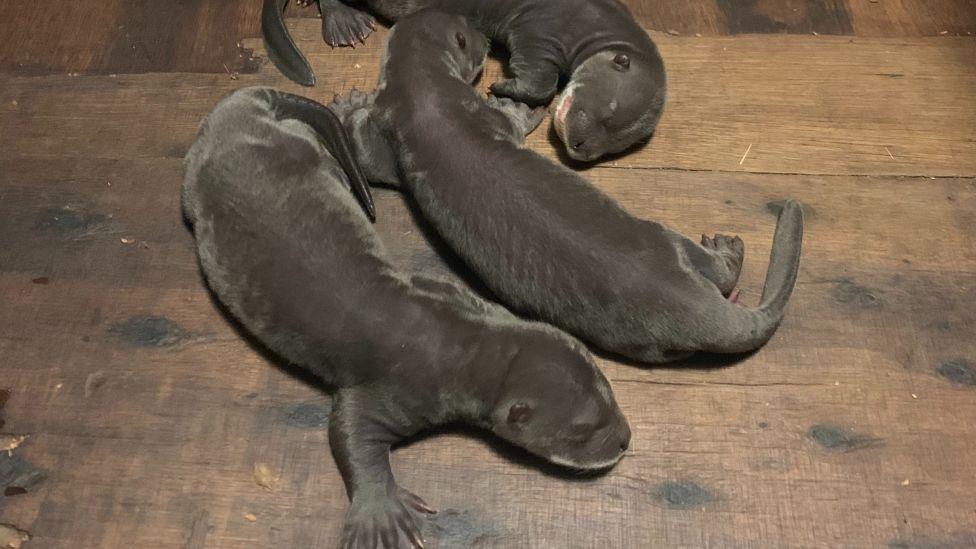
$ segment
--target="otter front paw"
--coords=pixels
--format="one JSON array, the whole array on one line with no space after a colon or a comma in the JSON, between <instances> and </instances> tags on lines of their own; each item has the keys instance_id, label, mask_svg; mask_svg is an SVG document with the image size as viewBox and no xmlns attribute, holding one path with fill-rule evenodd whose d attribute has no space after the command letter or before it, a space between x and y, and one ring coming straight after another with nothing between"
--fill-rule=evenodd
<instances>
[{"instance_id":1,"label":"otter front paw","mask_svg":"<svg viewBox=\"0 0 976 549\"><path fill-rule=\"evenodd\" d=\"M548 85L536 83L523 78L512 78L493 83L490 87L491 93L496 96L507 97L526 104L533 106L543 105L548 103L556 93L556 89L555 85Z\"/></svg>"},{"instance_id":2,"label":"otter front paw","mask_svg":"<svg viewBox=\"0 0 976 549\"><path fill-rule=\"evenodd\" d=\"M402 547L424 548L424 542L415 512L430 514L436 513L422 499L406 490L399 488L397 493L388 496L353 498L344 523L339 548L344 549L354 549L373 548L396 549Z\"/></svg>"},{"instance_id":3,"label":"otter front paw","mask_svg":"<svg viewBox=\"0 0 976 549\"><path fill-rule=\"evenodd\" d=\"M361 109L371 107L376 95L372 93L368 94L354 88L346 96L336 94L328 107L340 120L345 127L349 118L353 112Z\"/></svg>"},{"instance_id":4,"label":"otter front paw","mask_svg":"<svg viewBox=\"0 0 976 549\"><path fill-rule=\"evenodd\" d=\"M518 135L516 135L516 141L521 142L529 134L536 129L545 117L546 112L543 107L531 107L524 103L518 102L506 97L489 96L487 100L488 105L502 113L509 119Z\"/></svg>"},{"instance_id":5,"label":"otter front paw","mask_svg":"<svg viewBox=\"0 0 976 549\"><path fill-rule=\"evenodd\" d=\"M333 47L346 46L353 46L356 41L363 42L376 28L376 23L374 18L368 14L340 3L336 3L334 7L322 10L322 34L326 43Z\"/></svg>"}]
</instances>

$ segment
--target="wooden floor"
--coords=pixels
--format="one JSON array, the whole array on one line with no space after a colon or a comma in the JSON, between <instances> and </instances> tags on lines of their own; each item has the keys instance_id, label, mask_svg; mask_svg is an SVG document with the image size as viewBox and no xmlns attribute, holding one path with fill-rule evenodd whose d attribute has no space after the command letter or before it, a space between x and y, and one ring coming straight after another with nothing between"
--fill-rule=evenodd
<instances>
[{"instance_id":1,"label":"wooden floor","mask_svg":"<svg viewBox=\"0 0 976 549\"><path fill-rule=\"evenodd\" d=\"M670 75L670 102L657 136L645 150L586 171L587 176L637 215L663 221L686 233L740 233L747 244L743 300L758 299L779 200L800 199L808 218L799 284L784 324L767 348L736 362L697 358L665 369L600 361L633 428L632 452L608 475L591 479L567 478L486 437L460 433L426 437L395 452L393 465L402 483L442 511L424 527L429 547L449 548L849 547L976 548L976 244L976 26L976 0L630 0L631 7L660 44ZM0 434L0 539L0 547L53 548L333 547L347 502L326 441L329 398L315 386L269 362L226 323L202 285L191 241L177 208L182 158L201 120L219 97L243 85L275 85L325 100L352 87L373 88L385 32L358 49L329 50L306 9L289 22L320 78L317 88L300 91L267 65L257 33L258 1L0 3ZM403 268L450 272L399 195L378 190L378 229ZM556 158L546 128L529 138L532 148ZM481 85L500 74L494 62Z\"/></svg>"}]
</instances>

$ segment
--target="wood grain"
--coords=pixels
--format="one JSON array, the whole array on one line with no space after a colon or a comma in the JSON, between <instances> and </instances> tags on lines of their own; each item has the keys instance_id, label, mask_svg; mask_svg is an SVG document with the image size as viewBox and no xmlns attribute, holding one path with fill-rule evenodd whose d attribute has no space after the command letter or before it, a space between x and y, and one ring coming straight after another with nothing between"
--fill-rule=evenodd
<instances>
[{"instance_id":1,"label":"wood grain","mask_svg":"<svg viewBox=\"0 0 976 549\"><path fill-rule=\"evenodd\" d=\"M731 38L676 37L655 33L669 71L669 97L665 113L655 137L642 153L623 156L611 164L621 167L820 174L976 176L976 116L971 91L976 85L976 75L971 60L976 57L976 40L961 38L896 40L779 36L750 36ZM343 93L353 86L369 90L374 87L381 40L372 41L364 48L333 53L321 46L316 22L298 19L293 25L293 34L321 80L311 94L327 98L331 92ZM501 77L501 64L496 62L488 65L481 83L483 88ZM539 131L529 139L533 146L546 149L552 132ZM260 41L244 41L257 52L262 52Z\"/></svg>"},{"instance_id":2,"label":"wood grain","mask_svg":"<svg viewBox=\"0 0 976 549\"><path fill-rule=\"evenodd\" d=\"M422 438L396 451L393 464L402 483L442 511L424 530L432 547L971 547L976 544L974 508L976 381L976 252L968 234L976 224L976 185L972 161L972 119L976 114L969 38L862 41L811 36L660 37L673 74L673 102L652 146L584 174L636 215L659 220L688 235L717 232L743 235L748 250L741 284L748 304L758 299L779 201L790 196L804 204L807 231L799 284L783 325L767 348L735 361L706 356L654 370L599 357L635 433L630 453L617 468L595 479L567 476L483 435L453 432ZM226 320L202 284L178 202L182 158L201 119L221 96L242 86L262 84L302 92L266 65L253 74L148 73L135 75L0 77L0 425L0 433L31 435L10 456L46 475L24 494L0 497L0 522L31 532L28 548L131 547L161 548L332 547L347 503L324 433L330 399L309 379L273 361ZM458 276L451 258L395 190L377 190L378 230L395 262L404 269ZM327 51L312 19L292 22L321 80L312 97L373 86L382 40L354 50ZM270 491L254 481L254 464L264 463L281 478ZM528 146L553 157L556 149L540 134ZM875 142L889 146L895 159L867 154ZM749 156L738 164L746 143L755 142Z\"/></svg>"},{"instance_id":3,"label":"wood grain","mask_svg":"<svg viewBox=\"0 0 976 549\"><path fill-rule=\"evenodd\" d=\"M643 151L616 159L611 165L624 168L666 168L800 174L904 175L938 177L967 177L976 175L976 115L971 94L976 82L969 55L976 56L976 41L969 39L855 40L808 37L752 36L739 38L666 38L661 42L671 73L670 101L657 134ZM370 90L374 87L382 40L373 40L364 48L331 52L320 41L314 21L297 20L294 29L321 82L309 91L285 82L268 65L256 76L215 75L204 80L218 92L189 96L163 83L165 76L102 78L73 83L70 76L48 78L44 95L18 100L33 80L13 78L0 94L0 106L21 122L22 131L0 135L0 145L14 152L38 157L62 154L59 149L68 147L90 156L113 158L147 154L144 127L148 124L170 141L175 155L194 133L198 118L164 116L160 110L180 101L199 101L202 108L213 104L222 93L246 84L274 84L325 101L354 87ZM110 112L127 115L133 124L105 128L115 136L109 149L77 129L106 119ZM40 110L65 118L65 134L55 148L50 136L38 134L40 127L28 123ZM529 142L542 150L550 149L548 131L537 131ZM485 87L500 75L500 63L492 63L480 83ZM117 103L107 103L102 99L109 90L116 90ZM138 96L145 85L154 87L148 98ZM157 109L145 109L147 99L155 103ZM259 47L259 40L245 43Z\"/></svg>"},{"instance_id":4,"label":"wood grain","mask_svg":"<svg viewBox=\"0 0 976 549\"><path fill-rule=\"evenodd\" d=\"M218 0L199 0L195 2L136 2L85 0L54 5L42 2L0 2L0 71L21 74L82 73L95 74L161 72L238 72L254 70L249 51L238 46L242 38L259 36L259 1L233 2ZM976 34L976 0L910 0L888 1L866 0L697 0L680 3L668 0L625 0L627 5L644 28L688 36L710 36L763 33L856 35L866 37L962 36ZM286 16L311 19L318 18L317 8L299 8L294 1L289 3Z\"/></svg>"}]
</instances>

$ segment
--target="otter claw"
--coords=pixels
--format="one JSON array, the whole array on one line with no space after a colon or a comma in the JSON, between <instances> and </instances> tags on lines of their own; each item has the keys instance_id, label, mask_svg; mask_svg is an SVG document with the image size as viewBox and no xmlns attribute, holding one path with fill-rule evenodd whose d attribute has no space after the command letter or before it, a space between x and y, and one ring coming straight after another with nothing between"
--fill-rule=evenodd
<instances>
[{"instance_id":1,"label":"otter claw","mask_svg":"<svg viewBox=\"0 0 976 549\"><path fill-rule=\"evenodd\" d=\"M372 31L376 29L375 20L370 16L354 8L342 4L322 12L322 32L325 42L333 47L350 46L354 48L354 44L358 41L363 43Z\"/></svg>"},{"instance_id":2,"label":"otter claw","mask_svg":"<svg viewBox=\"0 0 976 549\"><path fill-rule=\"evenodd\" d=\"M425 545L418 520L422 520L414 514L412 510L431 510L419 497L401 488L394 494L379 497L353 498L342 529L340 547L344 549L387 548L399 547L405 542L412 547L423 549Z\"/></svg>"}]
</instances>

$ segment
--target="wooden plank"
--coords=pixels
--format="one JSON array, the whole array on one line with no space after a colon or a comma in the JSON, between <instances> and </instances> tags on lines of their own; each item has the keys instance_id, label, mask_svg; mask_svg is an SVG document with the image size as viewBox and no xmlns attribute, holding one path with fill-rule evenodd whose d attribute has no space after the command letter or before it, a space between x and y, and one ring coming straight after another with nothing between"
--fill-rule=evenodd
<instances>
[{"instance_id":1,"label":"wooden plank","mask_svg":"<svg viewBox=\"0 0 976 549\"><path fill-rule=\"evenodd\" d=\"M793 33L807 34L811 33L845 35L852 34L853 28L846 0L829 0L817 2L808 2L800 0L717 0L717 6L725 18L727 34L764 33Z\"/></svg>"},{"instance_id":2,"label":"wooden plank","mask_svg":"<svg viewBox=\"0 0 976 549\"><path fill-rule=\"evenodd\" d=\"M259 36L259 2L226 2L206 0L190 3L113 2L72 2L56 6L34 2L6 2L0 5L0 32L0 70L22 74L80 73L203 72L218 73L254 70L249 51L237 46L242 38ZM663 0L626 0L638 21L648 29L691 36L697 34L708 36L749 33L846 34L875 37L907 37L947 35L970 35L976 31L976 0L903 0L895 3L869 0L832 0L828 2L804 2L797 0L703 0L677 3ZM292 1L286 12L289 17L318 18L316 8L300 8Z\"/></svg>"},{"instance_id":3,"label":"wooden plank","mask_svg":"<svg viewBox=\"0 0 976 549\"><path fill-rule=\"evenodd\" d=\"M240 72L254 69L249 53L237 45L244 35L258 36L260 2L225 2L218 0L202 0L194 2L123 2L114 0L96 2L70 2L54 6L36 2L3 2L0 8L0 70L19 74L84 73L136 73L160 71Z\"/></svg>"},{"instance_id":4,"label":"wooden plank","mask_svg":"<svg viewBox=\"0 0 976 549\"><path fill-rule=\"evenodd\" d=\"M976 219L976 187L971 178L730 173L710 156L713 144L688 138L681 154L646 148L635 159L657 166L678 165L698 156L709 171L628 168L623 162L590 170L585 175L640 216L658 219L687 234L717 231L742 234L748 249L742 284L751 302L761 289L777 199L799 198L807 213L807 236L799 285L782 329L765 349L725 368L727 362L703 356L668 368L647 369L599 359L635 432L631 454L608 475L591 479L568 477L486 437L456 433L422 439L397 451L393 461L401 481L443 511L425 529L432 547L863 547L970 547L976 543L972 503L976 438L969 418L976 412L976 310L976 250L966 238ZM220 96L242 85L270 84L301 92L267 67L252 75L146 75L119 77L3 78L0 92L0 289L0 396L0 432L31 435L12 455L48 475L24 494L0 497L0 521L32 532L32 547L328 547L334 543L347 502L322 429L329 401L310 381L278 366L248 343L218 311L196 273L191 240L179 216L180 160L201 118ZM951 151L954 128L934 129L925 118L903 116L927 87L936 98L952 97L960 127L973 91L951 88L935 66L903 89L883 88L892 110L878 110L844 131L861 136L898 123L922 141L946 136ZM377 191L380 234L400 267L447 272L397 192ZM321 52L308 40L322 82L311 95L326 100L328 91L373 86L381 40L355 51ZM810 72L854 57L865 61L895 42L836 43L798 37L764 42L785 49ZM746 99L786 63L752 45L745 76L722 91ZM836 78L823 96L805 95L816 121L858 115ZM700 111L678 101L665 121L693 120L708 125L728 117L717 89ZM966 40L910 41L898 52L930 59L965 54ZM809 111L781 109L778 125L760 128L780 140L805 133ZM705 54L673 55L698 61L683 70L701 86L715 86ZM946 159L923 144L916 152L919 173L938 176ZM282 479L269 491L253 482L254 463L267 463ZM842 164L826 143L825 166L862 174L867 163L861 156ZM741 170L767 171L771 159L749 155ZM695 44L694 38L661 39L675 53ZM551 143L537 137L529 145L552 155ZM844 63L847 78L861 77Z\"/></svg>"},{"instance_id":5,"label":"wooden plank","mask_svg":"<svg viewBox=\"0 0 976 549\"><path fill-rule=\"evenodd\" d=\"M203 0L191 3L159 3L113 2L72 2L56 6L34 2L6 2L0 5L0 32L0 70L22 74L80 73L205 72L216 73L254 70L249 51L238 46L241 38L258 36L260 2L224 2L217 0ZM850 34L869 37L907 37L947 35L970 35L976 32L976 0L903 0L895 3L870 0L832 0L828 2L804 2L797 0L703 0L677 3L663 0L626 0L638 21L648 29L691 36L698 34L708 36L749 33ZM318 18L316 8L299 8L292 1L287 10L288 17Z\"/></svg>"},{"instance_id":6,"label":"wooden plank","mask_svg":"<svg viewBox=\"0 0 976 549\"><path fill-rule=\"evenodd\" d=\"M970 517L972 460L958 459L974 449L970 423L943 421L947 413L965 417L976 411L971 386L953 385L935 372L939 365L976 351L968 335L975 321L968 305L976 295L976 276L924 272L855 272L847 264L807 266L785 327L768 348L732 368L720 370L646 370L602 361L635 431L633 452L610 475L583 482L540 474L532 461L505 447L455 435L423 440L397 453L396 466L405 485L419 491L445 513L427 529L429 537L456 541L476 537L487 547L696 545L753 546L871 545L904 539L950 539ZM187 539L205 540L208 547L328 545L335 537L344 505L341 483L327 455L325 433L296 408L326 405L314 388L271 366L222 320L203 290L125 289L86 280L30 285L20 277L3 276L0 289L10 305L0 316L5 360L0 373L13 390L7 409L8 428L33 435L18 454L55 473L43 486L3 509L15 523L27 526L43 547L100 546L176 547ZM808 278L839 275L814 272L831 266L865 286L885 287L881 303L854 299ZM252 483L254 462L267 463L282 476L282 486L268 492ZM171 321L167 329L148 331L136 320L150 314ZM948 331L923 324L946 315L964 315ZM100 319L80 313L104 306ZM243 514L252 512L259 520L249 524Z\"/></svg>"},{"instance_id":7,"label":"wooden plank","mask_svg":"<svg viewBox=\"0 0 976 549\"><path fill-rule=\"evenodd\" d=\"M976 107L971 96L976 80L968 55L976 57L976 39L950 38L904 41L835 39L827 37L752 36L739 38L677 38L664 35L661 42L671 75L671 98L656 136L645 149L610 162L614 166L811 174L906 175L968 177L976 175ZM210 75L189 88L172 87L172 78L162 75L106 77L50 78L39 88L31 78L11 78L0 92L0 115L5 123L0 145L12 153L42 158L68 154L85 157L122 158L159 154L160 140L170 155L178 157L195 132L199 116L168 116L168 111L185 102L195 102L202 113L224 93L243 85L274 85L325 101L354 87L373 89L382 40L373 40L364 48L330 51L321 43L315 21L297 20L295 30L321 81L309 91L286 82L270 65L249 76ZM62 136L43 135L38 116L57 118L62 121ZM537 131L530 139L531 145L552 155L548 131ZM110 148L89 138L84 127L114 135ZM480 84L485 87L500 74L500 65L494 61ZM111 116L125 113L129 124L110 126Z\"/></svg>"},{"instance_id":8,"label":"wooden plank","mask_svg":"<svg viewBox=\"0 0 976 549\"><path fill-rule=\"evenodd\" d=\"M727 34L724 14L719 9L716 0L701 0L693 2L667 2L656 0L626 0L625 4L629 7L635 18L643 27L662 32L670 32L685 35L701 34L706 36Z\"/></svg>"},{"instance_id":9,"label":"wooden plank","mask_svg":"<svg viewBox=\"0 0 976 549\"><path fill-rule=\"evenodd\" d=\"M852 18L854 33L860 36L930 36L945 35L956 36L976 34L976 0L901 0L897 2L891 2L867 0L847 0L847 9Z\"/></svg>"},{"instance_id":10,"label":"wooden plank","mask_svg":"<svg viewBox=\"0 0 976 549\"><path fill-rule=\"evenodd\" d=\"M3 71L23 74L43 74L74 71L83 71L98 65L113 29L114 22L124 1L115 0L98 2L68 2L54 6L39 2L0 2L0 63Z\"/></svg>"},{"instance_id":11,"label":"wooden plank","mask_svg":"<svg viewBox=\"0 0 976 549\"><path fill-rule=\"evenodd\" d=\"M722 231L742 234L749 248L743 280L747 301L760 291L776 201L790 195L802 201L808 212L806 251L798 289L785 324L768 347L730 368L695 369L716 362L702 357L668 369L644 369L600 359L635 432L632 454L609 475L580 482L559 474L490 439L453 434L421 440L397 452L394 463L402 481L443 511L426 529L432 546L451 547L810 546L935 542L965 547L973 469L971 424L943 421L948 414L966 418L976 410L967 376L976 346L969 335L976 324L976 256L964 237L976 209L976 189L969 179L942 179L734 174L602 167L586 174L638 215L662 220L687 233ZM51 474L42 484L1 504L5 520L29 530L40 547L170 547L329 546L336 537L346 503L321 424L328 401L313 386L277 368L241 338L214 307L195 270L191 242L178 217L179 156L192 138L196 122L220 95L243 82L210 75L145 76L115 79L57 78L14 80L17 96L31 113L5 111L4 127L51 146L4 151L0 229L15 244L0 256L2 385L11 389L4 430L32 435L17 454ZM395 191L378 191L379 231L400 266L428 271L444 269ZM268 464L283 480L269 492L251 479L257 462ZM44 96L76 96L83 119ZM137 132L123 129L149 104L159 105Z\"/></svg>"},{"instance_id":12,"label":"wooden plank","mask_svg":"<svg viewBox=\"0 0 976 549\"><path fill-rule=\"evenodd\" d=\"M855 263L888 270L901 269L976 273L976 253L966 229L976 221L976 185L969 179L930 180L850 177L787 177L771 175L649 171L596 168L586 175L639 217L659 220L690 236L706 232L740 233L747 236L747 251L758 278L764 273L766 253L760 250L771 241L776 202L790 197L801 201L807 211L805 261ZM164 158L113 162L109 171L102 160L65 159L41 160L28 158L10 162L0 161L0 184L4 188L0 210L0 230L10 241L24 244L0 249L0 271L34 277L101 280L122 287L145 286L180 289L197 287L192 240L180 220L178 188L182 177L181 160ZM438 268L436 256L423 257L424 230L413 226L417 221L395 192L379 190L378 199L386 215L378 227L397 243L387 247L405 268ZM892 234L886 216L916 229ZM77 174L67 180L62 175L72 171Z\"/></svg>"},{"instance_id":13,"label":"wooden plank","mask_svg":"<svg viewBox=\"0 0 976 549\"><path fill-rule=\"evenodd\" d=\"M970 60L976 56L976 40L960 38L898 40L784 36L751 36L731 38L677 37L655 34L669 71L669 102L655 138L647 148L616 160L617 166L814 174L976 176L976 110L971 95L976 79ZM372 90L380 48L372 40L365 48L334 54L322 45L315 22L300 20L294 22L293 33L321 80L313 95L344 91L353 85ZM500 64L490 64L480 84L484 86L500 77ZM538 148L553 136L537 131L529 141ZM259 52L260 43L245 42Z\"/></svg>"}]
</instances>

